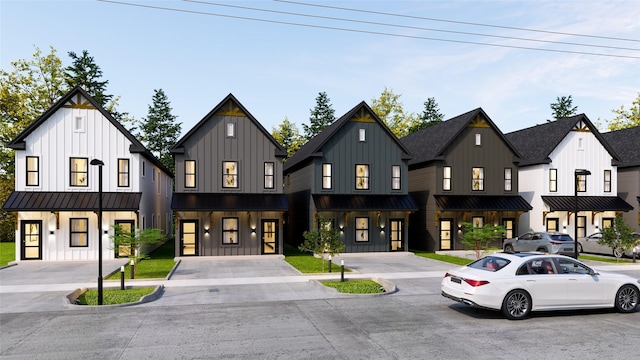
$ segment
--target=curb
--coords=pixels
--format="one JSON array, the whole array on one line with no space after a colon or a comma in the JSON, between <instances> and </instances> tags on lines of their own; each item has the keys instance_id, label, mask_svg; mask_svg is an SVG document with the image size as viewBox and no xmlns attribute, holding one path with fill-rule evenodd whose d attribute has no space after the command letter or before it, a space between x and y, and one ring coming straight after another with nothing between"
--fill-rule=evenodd
<instances>
[{"instance_id":1,"label":"curb","mask_svg":"<svg viewBox=\"0 0 640 360\"><path fill-rule=\"evenodd\" d=\"M117 308L138 305L146 303L157 300L161 295L164 290L164 285L158 285L153 292L140 298L140 300L130 303L94 306L92 305L79 305L74 303L80 295L88 290L88 288L83 288L77 289L63 298L62 301L64 307L69 308L75 310L97 310L105 308Z\"/></svg>"}]
</instances>

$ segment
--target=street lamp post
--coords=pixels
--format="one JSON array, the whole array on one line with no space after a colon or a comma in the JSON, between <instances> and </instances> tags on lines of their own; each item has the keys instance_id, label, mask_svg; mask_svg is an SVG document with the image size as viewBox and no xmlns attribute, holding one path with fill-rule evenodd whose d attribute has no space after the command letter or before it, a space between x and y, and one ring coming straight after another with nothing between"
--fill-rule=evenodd
<instances>
[{"instance_id":1,"label":"street lamp post","mask_svg":"<svg viewBox=\"0 0 640 360\"><path fill-rule=\"evenodd\" d=\"M94 159L89 163L92 165L98 166L99 171L98 182L98 300L98 305L103 305L103 288L102 265L102 214L103 210L102 205L102 166L104 165L103 161L98 159Z\"/></svg>"},{"instance_id":2,"label":"street lamp post","mask_svg":"<svg viewBox=\"0 0 640 360\"><path fill-rule=\"evenodd\" d=\"M585 176L585 181L587 175L591 175L591 172L589 170L581 169L576 169L574 177L575 183L574 182L575 187L574 200L574 235L575 239L574 252L574 257L577 259L579 255L578 244L578 213L579 209L578 204L578 198L579 176Z\"/></svg>"}]
</instances>

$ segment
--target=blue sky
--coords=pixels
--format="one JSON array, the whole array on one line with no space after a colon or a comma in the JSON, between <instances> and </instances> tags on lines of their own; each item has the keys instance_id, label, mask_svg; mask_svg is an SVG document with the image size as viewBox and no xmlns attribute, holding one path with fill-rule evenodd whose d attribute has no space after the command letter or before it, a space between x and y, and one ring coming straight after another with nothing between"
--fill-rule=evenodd
<instances>
[{"instance_id":1,"label":"blue sky","mask_svg":"<svg viewBox=\"0 0 640 360\"><path fill-rule=\"evenodd\" d=\"M107 92L121 97L118 109L139 119L146 116L154 89L163 88L185 134L230 92L270 131L286 117L302 130L319 92L327 92L338 117L363 100L369 103L387 87L400 95L406 112L422 112L424 100L433 96L447 119L481 106L504 133L546 122L551 116L550 104L559 96L572 96L579 113L585 113L593 121L612 118L611 109L630 106L640 89L640 4L636 1L325 1L301 2L364 10L369 12L343 10L275 1L153 1L123 0L119 3L95 1L0 1L1 26L0 63L3 70L11 70L10 61L31 59L36 45L46 54L53 45L65 66L71 62L66 52L88 50L109 82ZM214 3L310 15L306 17L222 6ZM549 50L607 54L615 56L598 56ZM598 47L551 43L547 41L594 45ZM524 28L548 32L515 30L504 27ZM317 16L350 19L346 21L324 19ZM176 9L166 11L148 6Z\"/></svg>"}]
</instances>

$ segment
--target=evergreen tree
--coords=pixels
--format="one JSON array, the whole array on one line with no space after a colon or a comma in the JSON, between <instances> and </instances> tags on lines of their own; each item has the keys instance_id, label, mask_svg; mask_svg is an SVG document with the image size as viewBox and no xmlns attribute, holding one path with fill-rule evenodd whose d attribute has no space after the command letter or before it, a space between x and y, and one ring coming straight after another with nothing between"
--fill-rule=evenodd
<instances>
[{"instance_id":1,"label":"evergreen tree","mask_svg":"<svg viewBox=\"0 0 640 360\"><path fill-rule=\"evenodd\" d=\"M94 62L94 58L90 56L87 50L83 50L81 57L71 50L68 54L72 60L72 64L66 68L65 75L65 80L69 88L72 88L79 85L85 90L103 107L109 111L112 112L107 106L114 96L105 93L108 80L101 81L102 75L102 71L98 65Z\"/></svg>"},{"instance_id":2,"label":"evergreen tree","mask_svg":"<svg viewBox=\"0 0 640 360\"><path fill-rule=\"evenodd\" d=\"M283 162L292 156L302 145L304 140L301 136L297 127L295 123L290 122L288 118L285 118L281 124L276 128L272 128L272 135L275 140L287 151L287 155Z\"/></svg>"},{"instance_id":3,"label":"evergreen tree","mask_svg":"<svg viewBox=\"0 0 640 360\"><path fill-rule=\"evenodd\" d=\"M311 115L310 118L310 125L302 124L304 131L304 138L307 140L315 136L335 121L334 109L333 109L329 98L325 92L320 92L316 99L316 107L310 110Z\"/></svg>"},{"instance_id":4,"label":"evergreen tree","mask_svg":"<svg viewBox=\"0 0 640 360\"><path fill-rule=\"evenodd\" d=\"M169 151L171 147L177 142L181 129L181 124L176 123L177 116L171 114L170 102L162 89L154 90L154 94L152 100L152 105L148 105L148 116L142 122L140 128L141 132L140 137L144 141L147 148L169 169L174 173L174 163L173 158Z\"/></svg>"},{"instance_id":5,"label":"evergreen tree","mask_svg":"<svg viewBox=\"0 0 640 360\"><path fill-rule=\"evenodd\" d=\"M409 129L409 134L413 133L428 127L441 123L444 119L444 114L441 113L436 102L435 98L431 97L424 102L424 108L423 112L419 118Z\"/></svg>"},{"instance_id":6,"label":"evergreen tree","mask_svg":"<svg viewBox=\"0 0 640 360\"><path fill-rule=\"evenodd\" d=\"M552 121L557 120L575 115L577 112L578 106L573 106L572 101L573 100L571 95L567 96L557 97L555 103L550 104L552 111L552 115L553 119L551 120L548 119L547 122L551 122Z\"/></svg>"}]
</instances>

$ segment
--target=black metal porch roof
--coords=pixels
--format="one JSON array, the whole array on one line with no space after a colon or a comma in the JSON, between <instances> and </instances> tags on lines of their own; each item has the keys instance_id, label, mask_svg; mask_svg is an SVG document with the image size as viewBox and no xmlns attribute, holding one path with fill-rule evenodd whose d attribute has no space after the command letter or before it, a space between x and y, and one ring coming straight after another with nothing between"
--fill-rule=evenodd
<instances>
[{"instance_id":1,"label":"black metal porch roof","mask_svg":"<svg viewBox=\"0 0 640 360\"><path fill-rule=\"evenodd\" d=\"M578 196L578 209L584 211L629 211L634 208L620 197L594 196ZM548 205L551 211L574 211L576 206L575 202L576 198L573 196L542 196L542 200Z\"/></svg>"},{"instance_id":2,"label":"black metal porch roof","mask_svg":"<svg viewBox=\"0 0 640 360\"><path fill-rule=\"evenodd\" d=\"M7 211L99 211L99 206L98 202L99 196L98 192L31 192L15 191L10 194L2 208ZM115 192L103 192L103 211L138 211L142 193L137 192L133 193Z\"/></svg>"},{"instance_id":3,"label":"black metal porch roof","mask_svg":"<svg viewBox=\"0 0 640 360\"><path fill-rule=\"evenodd\" d=\"M493 195L433 195L439 208L444 211L526 211L533 210L531 206L525 199L518 195L509 196Z\"/></svg>"},{"instance_id":4,"label":"black metal porch roof","mask_svg":"<svg viewBox=\"0 0 640 360\"><path fill-rule=\"evenodd\" d=\"M327 211L351 211L355 210L372 211L380 210L391 211L418 211L418 206L414 200L410 195L348 195L344 194L340 195L331 195L315 194L312 195L315 206L318 210Z\"/></svg>"},{"instance_id":5,"label":"black metal porch roof","mask_svg":"<svg viewBox=\"0 0 640 360\"><path fill-rule=\"evenodd\" d=\"M288 205L286 195L282 194L253 194L245 193L241 194L229 193L174 193L171 206L174 211L287 211Z\"/></svg>"}]
</instances>

